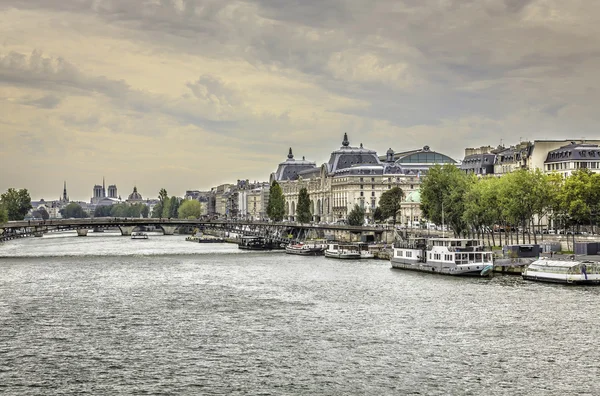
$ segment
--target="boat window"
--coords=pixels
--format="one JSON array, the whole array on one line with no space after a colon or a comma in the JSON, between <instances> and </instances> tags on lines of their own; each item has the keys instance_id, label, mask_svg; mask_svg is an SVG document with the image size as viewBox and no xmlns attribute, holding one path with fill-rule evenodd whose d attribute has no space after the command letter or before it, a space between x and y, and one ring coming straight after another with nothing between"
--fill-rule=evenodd
<instances>
[{"instance_id":1,"label":"boat window","mask_svg":"<svg viewBox=\"0 0 600 396\"><path fill-rule=\"evenodd\" d=\"M476 253L475 256L475 260L479 262L482 261L482 254L480 253Z\"/></svg>"}]
</instances>

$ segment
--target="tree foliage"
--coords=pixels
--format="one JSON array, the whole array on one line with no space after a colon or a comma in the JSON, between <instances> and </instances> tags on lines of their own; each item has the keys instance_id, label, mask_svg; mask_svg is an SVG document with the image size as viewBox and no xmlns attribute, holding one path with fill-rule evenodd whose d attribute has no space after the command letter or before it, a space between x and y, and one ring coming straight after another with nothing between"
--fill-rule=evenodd
<instances>
[{"instance_id":1,"label":"tree foliage","mask_svg":"<svg viewBox=\"0 0 600 396\"><path fill-rule=\"evenodd\" d=\"M6 209L0 201L0 224L2 224L8 222L8 213Z\"/></svg>"},{"instance_id":2,"label":"tree foliage","mask_svg":"<svg viewBox=\"0 0 600 396\"><path fill-rule=\"evenodd\" d=\"M97 206L94 212L94 217L129 217L134 218L147 217L149 209L146 204L140 203L132 204L123 203L107 206Z\"/></svg>"},{"instance_id":3,"label":"tree foliage","mask_svg":"<svg viewBox=\"0 0 600 396\"><path fill-rule=\"evenodd\" d=\"M392 217L393 219L393 223L395 226L398 212L400 210L402 201L405 195L402 189L396 186L384 192L381 196L379 202L379 207L382 215L384 219Z\"/></svg>"},{"instance_id":4,"label":"tree foliage","mask_svg":"<svg viewBox=\"0 0 600 396\"><path fill-rule=\"evenodd\" d=\"M348 224L354 226L361 226L364 224L365 218L365 209L360 207L358 204L355 204L353 208L348 215Z\"/></svg>"},{"instance_id":5,"label":"tree foliage","mask_svg":"<svg viewBox=\"0 0 600 396\"><path fill-rule=\"evenodd\" d=\"M571 223L578 225L592 223L597 216L600 208L600 174L593 173L588 169L581 169L574 172L565 182L560 199L566 216Z\"/></svg>"},{"instance_id":6,"label":"tree foliage","mask_svg":"<svg viewBox=\"0 0 600 396\"><path fill-rule=\"evenodd\" d=\"M32 212L32 217L36 218L40 218L44 220L48 220L50 216L46 209L43 206L38 208Z\"/></svg>"},{"instance_id":7,"label":"tree foliage","mask_svg":"<svg viewBox=\"0 0 600 396\"><path fill-rule=\"evenodd\" d=\"M32 207L31 202L31 198L27 189L14 190L14 188L10 188L0 196L0 202L6 211L9 221L20 220L22 221Z\"/></svg>"},{"instance_id":8,"label":"tree foliage","mask_svg":"<svg viewBox=\"0 0 600 396\"><path fill-rule=\"evenodd\" d=\"M87 214L80 205L74 202L71 202L64 208L60 210L61 216L64 218L87 218L88 216Z\"/></svg>"},{"instance_id":9,"label":"tree foliage","mask_svg":"<svg viewBox=\"0 0 600 396\"><path fill-rule=\"evenodd\" d=\"M186 200L179 206L178 213L178 218L183 219L197 219L202 215L203 211L202 205L199 201L195 200Z\"/></svg>"},{"instance_id":10,"label":"tree foliage","mask_svg":"<svg viewBox=\"0 0 600 396\"><path fill-rule=\"evenodd\" d=\"M383 213L382 209L378 206L379 207L376 207L373 213L373 220L376 222L381 222L385 220L386 218L386 217Z\"/></svg>"},{"instance_id":11,"label":"tree foliage","mask_svg":"<svg viewBox=\"0 0 600 396\"><path fill-rule=\"evenodd\" d=\"M299 192L299 196L296 211L296 221L303 223L309 223L312 219L312 215L310 211L310 198L307 189L304 187L302 187Z\"/></svg>"},{"instance_id":12,"label":"tree foliage","mask_svg":"<svg viewBox=\"0 0 600 396\"><path fill-rule=\"evenodd\" d=\"M273 181L269 193L269 201L267 207L267 214L270 219L274 221L282 221L285 214L285 199L281 187L277 182L278 181Z\"/></svg>"},{"instance_id":13,"label":"tree foliage","mask_svg":"<svg viewBox=\"0 0 600 396\"><path fill-rule=\"evenodd\" d=\"M467 229L467 224L463 216L465 209L465 202L464 198L471 185L472 180L455 166L451 164L446 164L442 166L436 165L429 169L428 173L421 184L421 210L424 217L437 224L444 223L450 225L455 235L463 234Z\"/></svg>"},{"instance_id":14,"label":"tree foliage","mask_svg":"<svg viewBox=\"0 0 600 396\"><path fill-rule=\"evenodd\" d=\"M164 206L165 208L165 203L168 199L168 194L166 190L167 189L161 188L158 197L159 201L153 208L153 209L151 217L153 218L170 217L168 216L163 216Z\"/></svg>"}]
</instances>

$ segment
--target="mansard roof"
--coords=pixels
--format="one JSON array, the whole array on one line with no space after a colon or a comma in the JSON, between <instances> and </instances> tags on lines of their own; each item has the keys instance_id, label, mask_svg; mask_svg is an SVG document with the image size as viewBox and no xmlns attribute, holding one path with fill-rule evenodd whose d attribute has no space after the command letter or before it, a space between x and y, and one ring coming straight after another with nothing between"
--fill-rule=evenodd
<instances>
[{"instance_id":1,"label":"mansard roof","mask_svg":"<svg viewBox=\"0 0 600 396\"><path fill-rule=\"evenodd\" d=\"M347 135L345 133L341 148L332 152L328 164L329 173L335 173L350 168L356 168L362 166L377 166L381 167L382 164L377 155L376 151L364 148L361 143L359 147L351 147Z\"/></svg>"},{"instance_id":2,"label":"mansard roof","mask_svg":"<svg viewBox=\"0 0 600 396\"><path fill-rule=\"evenodd\" d=\"M316 168L316 163L314 162L308 161L303 158L302 160L295 160L291 149L290 147L288 157L284 162L280 163L277 170L274 175L276 181L280 181L297 180L300 173L304 171L311 170Z\"/></svg>"},{"instance_id":3,"label":"mansard roof","mask_svg":"<svg viewBox=\"0 0 600 396\"><path fill-rule=\"evenodd\" d=\"M555 150L549 151L545 163L560 162L578 160L576 161L587 160L600 160L600 147L595 144L585 144L572 142L571 144L559 148Z\"/></svg>"}]
</instances>

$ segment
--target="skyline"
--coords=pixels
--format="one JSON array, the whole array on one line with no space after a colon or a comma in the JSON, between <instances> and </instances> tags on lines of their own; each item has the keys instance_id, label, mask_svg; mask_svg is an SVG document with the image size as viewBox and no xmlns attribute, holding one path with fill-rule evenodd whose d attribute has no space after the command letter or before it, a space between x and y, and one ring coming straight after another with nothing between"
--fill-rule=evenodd
<instances>
[{"instance_id":1,"label":"skyline","mask_svg":"<svg viewBox=\"0 0 600 396\"><path fill-rule=\"evenodd\" d=\"M71 200L89 201L94 183L116 184L122 197L129 195L135 184L145 198L154 198L163 186L172 195L181 195L187 190L201 190L240 179L267 181L292 146L295 157L323 163L340 144L346 131L353 147L362 143L382 156L389 147L398 152L426 146L461 161L466 147L513 145L521 140L597 138L599 91L595 76L600 59L596 37L600 30L594 15L600 15L600 4L592 1L522 0L452 1L422 0L364 2L356 0L156 1L76 0L0 0L0 159L0 190L27 188L33 199L53 200L60 196L65 179Z\"/></svg>"}]
</instances>

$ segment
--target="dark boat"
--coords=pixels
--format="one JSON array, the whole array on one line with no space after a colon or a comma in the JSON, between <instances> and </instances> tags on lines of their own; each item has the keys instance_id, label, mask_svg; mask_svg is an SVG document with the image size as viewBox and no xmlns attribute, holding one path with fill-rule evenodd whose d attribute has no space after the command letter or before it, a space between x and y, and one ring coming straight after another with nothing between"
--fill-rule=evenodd
<instances>
[{"instance_id":1,"label":"dark boat","mask_svg":"<svg viewBox=\"0 0 600 396\"><path fill-rule=\"evenodd\" d=\"M242 239L238 246L239 249L248 250L269 250L282 249L279 242L271 241L261 237L242 237Z\"/></svg>"}]
</instances>

